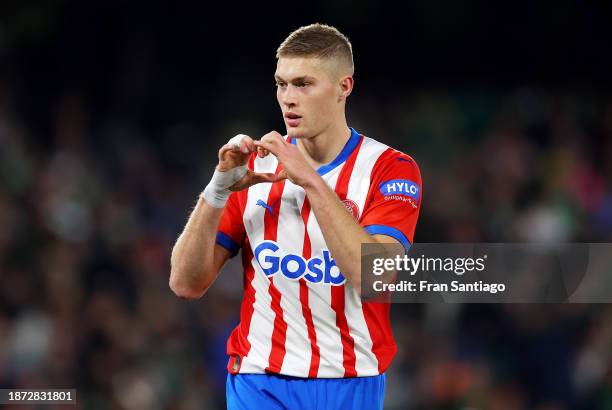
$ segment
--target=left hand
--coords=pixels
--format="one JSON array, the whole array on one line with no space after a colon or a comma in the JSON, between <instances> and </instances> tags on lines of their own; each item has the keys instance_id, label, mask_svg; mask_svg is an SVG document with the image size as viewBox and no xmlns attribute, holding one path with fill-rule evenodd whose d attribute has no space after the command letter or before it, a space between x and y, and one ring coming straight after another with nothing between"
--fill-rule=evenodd
<instances>
[{"instance_id":1,"label":"left hand","mask_svg":"<svg viewBox=\"0 0 612 410\"><path fill-rule=\"evenodd\" d=\"M279 132L271 131L265 135L258 141L253 141L258 150L258 156L263 157L271 153L276 157L284 169L279 174L279 178L287 178L295 184L304 187L313 183L318 175L314 169L309 165L300 151L297 146L286 142Z\"/></svg>"}]
</instances>

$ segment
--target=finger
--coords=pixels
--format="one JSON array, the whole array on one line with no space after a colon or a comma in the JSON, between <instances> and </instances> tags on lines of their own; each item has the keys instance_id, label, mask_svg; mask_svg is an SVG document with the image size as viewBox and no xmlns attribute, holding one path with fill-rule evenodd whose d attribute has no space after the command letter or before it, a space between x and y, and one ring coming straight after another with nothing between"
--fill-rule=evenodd
<instances>
[{"instance_id":1,"label":"finger","mask_svg":"<svg viewBox=\"0 0 612 410\"><path fill-rule=\"evenodd\" d=\"M244 135L240 142L240 146L241 152L246 154L249 153L253 152L256 148L254 144L253 143L253 139L248 136Z\"/></svg>"},{"instance_id":2,"label":"finger","mask_svg":"<svg viewBox=\"0 0 612 410\"><path fill-rule=\"evenodd\" d=\"M263 136L261 139L263 141L274 141L285 142L281 134L276 131L271 131Z\"/></svg>"},{"instance_id":3,"label":"finger","mask_svg":"<svg viewBox=\"0 0 612 410\"><path fill-rule=\"evenodd\" d=\"M240 152L244 154L248 154L250 150L249 149L245 140L241 140L239 147L240 147Z\"/></svg>"},{"instance_id":4,"label":"finger","mask_svg":"<svg viewBox=\"0 0 612 410\"><path fill-rule=\"evenodd\" d=\"M253 173L251 177L251 183L254 184L267 182L270 183L276 182L285 179L280 177L280 173L277 175L273 173Z\"/></svg>"},{"instance_id":5,"label":"finger","mask_svg":"<svg viewBox=\"0 0 612 410\"><path fill-rule=\"evenodd\" d=\"M229 151L233 151L233 147L227 143L220 148L218 155L220 159L224 156L225 153Z\"/></svg>"},{"instance_id":6,"label":"finger","mask_svg":"<svg viewBox=\"0 0 612 410\"><path fill-rule=\"evenodd\" d=\"M281 147L271 141L265 141L261 140L259 141L255 140L254 142L255 146L259 147L277 156L279 152Z\"/></svg>"},{"instance_id":7,"label":"finger","mask_svg":"<svg viewBox=\"0 0 612 410\"><path fill-rule=\"evenodd\" d=\"M238 134L230 139L227 144L231 146L235 151L240 151L241 149L241 143L243 139L248 138L249 138L247 135L243 134Z\"/></svg>"},{"instance_id":8,"label":"finger","mask_svg":"<svg viewBox=\"0 0 612 410\"><path fill-rule=\"evenodd\" d=\"M264 135L261 139L261 141L268 142L279 147L284 147L287 143L281 134L275 131L273 131Z\"/></svg>"}]
</instances>

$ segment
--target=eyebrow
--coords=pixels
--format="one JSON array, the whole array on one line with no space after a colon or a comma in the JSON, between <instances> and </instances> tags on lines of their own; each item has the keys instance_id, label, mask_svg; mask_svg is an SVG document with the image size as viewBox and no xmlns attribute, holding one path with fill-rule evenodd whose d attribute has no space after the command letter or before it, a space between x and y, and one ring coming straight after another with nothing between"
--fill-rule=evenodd
<instances>
[{"instance_id":1,"label":"eyebrow","mask_svg":"<svg viewBox=\"0 0 612 410\"><path fill-rule=\"evenodd\" d=\"M289 82L296 83L294 82L314 81L315 79L314 77L308 76L302 76L294 78L289 81L286 80L279 76L275 74L274 77L277 81Z\"/></svg>"}]
</instances>

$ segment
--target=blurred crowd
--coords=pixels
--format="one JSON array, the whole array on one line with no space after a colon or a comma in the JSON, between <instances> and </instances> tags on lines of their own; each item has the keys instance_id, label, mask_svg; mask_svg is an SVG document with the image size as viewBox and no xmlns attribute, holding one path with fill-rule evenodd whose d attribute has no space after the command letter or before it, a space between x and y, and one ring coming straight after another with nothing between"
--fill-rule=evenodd
<instances>
[{"instance_id":1,"label":"blurred crowd","mask_svg":"<svg viewBox=\"0 0 612 410\"><path fill-rule=\"evenodd\" d=\"M237 322L241 295L241 269L235 257L203 300L180 301L168 288L170 250L212 169L218 146L230 136L195 123L178 123L152 133L135 123L95 119L85 97L67 94L54 103L47 129L34 126L15 109L15 95L8 82L0 82L0 388L78 388L79 409L215 409L225 407L225 340ZM415 242L612 241L612 103L587 92L518 88L503 92L417 91L384 103L358 95L350 103L349 123L359 131L413 155L421 167L423 178L423 207L415 237ZM607 305L570 304L558 305L403 304L392 307L393 330L400 350L389 372L386 409L612 409L612 309ZM266 125L252 125L259 132ZM221 128L229 133L233 124Z\"/></svg>"},{"instance_id":2,"label":"blurred crowd","mask_svg":"<svg viewBox=\"0 0 612 410\"><path fill-rule=\"evenodd\" d=\"M283 125L273 92L274 49L289 31L314 20L338 25L354 43L357 85L348 101L348 123L360 132L412 155L420 165L423 181L423 204L416 230L415 242L612 242L612 98L601 80L609 81L610 66L605 64L609 20L598 8L531 2L527 5L488 3L393 2L388 10L374 2L352 2L350 7L316 1L278 17L264 9L264 2L251 2L252 11L230 2L216 2L214 14L207 2L171 7L166 2L132 1L21 0L0 5L0 388L77 388L77 409L110 410L193 410L225 408L226 339L237 323L242 294L240 258L233 258L204 298L192 302L179 299L168 288L170 251L199 195L212 174L218 148L233 135L246 132L255 138ZM570 410L612 409L612 307L606 304L394 304L390 315L399 353L388 372L385 409ZM62 406L15 405L1 409L67 408Z\"/></svg>"}]
</instances>

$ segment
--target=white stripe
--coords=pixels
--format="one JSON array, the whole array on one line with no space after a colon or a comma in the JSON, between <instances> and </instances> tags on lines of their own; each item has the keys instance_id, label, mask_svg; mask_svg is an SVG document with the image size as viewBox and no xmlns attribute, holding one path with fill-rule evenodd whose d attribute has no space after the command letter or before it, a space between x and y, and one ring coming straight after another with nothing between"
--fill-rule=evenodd
<instances>
[{"instance_id":1,"label":"white stripe","mask_svg":"<svg viewBox=\"0 0 612 410\"><path fill-rule=\"evenodd\" d=\"M292 280L278 273L274 278L274 285L281 294L281 306L283 310L283 316L287 326L285 347L286 351L281 370L282 374L307 378L310 364L311 350L306 322L302 312L299 280ZM287 180L284 189L278 217L279 233L277 237L277 243L284 253L289 253L301 255L303 250L304 234L304 226L301 216L301 209L305 196L304 190L300 187Z\"/></svg>"},{"instance_id":2,"label":"white stripe","mask_svg":"<svg viewBox=\"0 0 612 410\"><path fill-rule=\"evenodd\" d=\"M243 358L239 373L263 373L269 362L269 357L272 345L271 341L275 316L271 308L271 297L269 293L270 282L256 260L252 257L251 264L254 268L254 276L252 285L255 290L255 298L249 331L247 338L251 346L247 356ZM247 235L253 251L255 247L264 240L264 217L266 209L260 206L256 206L257 200L267 201L272 184L262 183L251 186L248 193L243 220ZM257 157L254 163L254 172L275 172L277 165L277 159L272 155L262 158Z\"/></svg>"},{"instance_id":3,"label":"white stripe","mask_svg":"<svg viewBox=\"0 0 612 410\"><path fill-rule=\"evenodd\" d=\"M361 217L370 185L370 179L372 170L376 162L379 158L389 147L386 145L365 136L358 153L352 174L348 184L347 198L352 200L358 205L359 215L359 220Z\"/></svg>"},{"instance_id":4,"label":"white stripe","mask_svg":"<svg viewBox=\"0 0 612 410\"><path fill-rule=\"evenodd\" d=\"M378 361L372 350L372 341L363 312L361 300L357 292L350 286L345 286L345 314L350 333L354 340L357 376L366 376L378 374ZM372 139L364 137L349 182L347 194L347 199L351 199L357 204L361 214L369 191L371 172L377 160L389 147Z\"/></svg>"}]
</instances>

